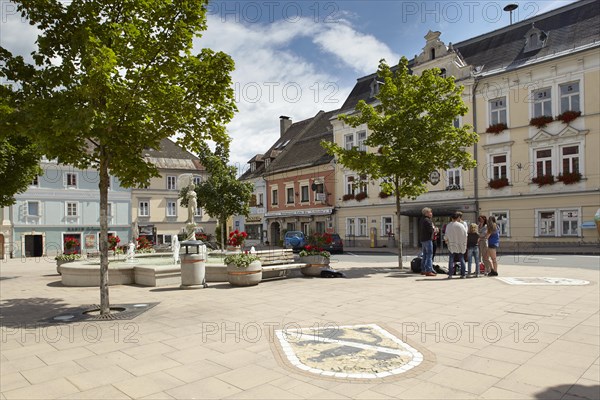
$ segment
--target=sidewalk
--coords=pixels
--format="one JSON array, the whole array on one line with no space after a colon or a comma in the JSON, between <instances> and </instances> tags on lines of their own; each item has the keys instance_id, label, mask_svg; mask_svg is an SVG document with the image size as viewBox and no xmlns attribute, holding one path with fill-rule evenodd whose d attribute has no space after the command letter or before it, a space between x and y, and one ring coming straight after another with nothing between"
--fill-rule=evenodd
<instances>
[{"instance_id":1,"label":"sidewalk","mask_svg":"<svg viewBox=\"0 0 600 400\"><path fill-rule=\"evenodd\" d=\"M63 287L53 262L38 260L0 262L1 341L0 358L0 399L222 399L600 399L600 317L599 270L516 265L500 265L500 277L553 277L590 281L586 286L537 286L511 285L497 278L462 279L427 278L396 269L394 261L365 265L361 257L343 257L343 261L334 257L334 268L346 272L347 280L296 277L261 283L256 287L234 288L225 283L198 290L181 290L177 287L153 288L134 286L110 286L110 304L160 303L132 320L80 322L70 324L48 323L48 319L79 306L99 303L99 288ZM345 334L358 325L357 337L344 336L342 347L335 347L335 340L298 347L313 353L307 358L324 365L330 360L338 360L333 367L358 368L371 361L381 364L391 360L395 351L385 349L386 342L375 339L363 327L375 325L397 336L422 354L423 362L406 373L378 379L337 378L302 370L289 363L288 352L273 333L284 328L292 332L327 326ZM356 351L360 339L372 344ZM377 356L369 353L372 348L381 348Z\"/></svg>"}]
</instances>

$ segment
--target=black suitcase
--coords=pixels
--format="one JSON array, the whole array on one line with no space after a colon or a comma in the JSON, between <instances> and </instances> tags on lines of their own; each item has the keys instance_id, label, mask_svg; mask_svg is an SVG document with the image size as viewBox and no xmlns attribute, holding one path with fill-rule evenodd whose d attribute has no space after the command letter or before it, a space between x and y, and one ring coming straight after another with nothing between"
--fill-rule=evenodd
<instances>
[{"instance_id":1,"label":"black suitcase","mask_svg":"<svg viewBox=\"0 0 600 400\"><path fill-rule=\"evenodd\" d=\"M422 258L420 257L415 257L411 262L411 271L414 273L421 273L422 270L421 269Z\"/></svg>"}]
</instances>

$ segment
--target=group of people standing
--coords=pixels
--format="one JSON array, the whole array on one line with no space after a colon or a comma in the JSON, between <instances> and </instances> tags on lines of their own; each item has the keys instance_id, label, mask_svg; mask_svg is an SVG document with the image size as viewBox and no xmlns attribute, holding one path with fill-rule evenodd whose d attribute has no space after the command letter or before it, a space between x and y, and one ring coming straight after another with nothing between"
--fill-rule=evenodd
<instances>
[{"instance_id":1,"label":"group of people standing","mask_svg":"<svg viewBox=\"0 0 600 400\"><path fill-rule=\"evenodd\" d=\"M452 222L446 225L444 236L449 252L448 279L452 278L455 273L455 263L460 263L460 279L469 276L480 277L480 262L484 263L486 276L498 276L497 251L499 244L499 229L495 217L478 216L478 224L473 223L468 226L466 222L462 220L462 213L458 211L452 215ZM423 216L421 224L420 240L422 245L422 251L421 274L427 276L437 276L436 272L433 270L434 238L440 234L440 230L435 225L432 219L433 215L431 208L425 207L422 211ZM471 272L473 261L475 265L474 273ZM468 270L465 264L465 257L468 261Z\"/></svg>"}]
</instances>

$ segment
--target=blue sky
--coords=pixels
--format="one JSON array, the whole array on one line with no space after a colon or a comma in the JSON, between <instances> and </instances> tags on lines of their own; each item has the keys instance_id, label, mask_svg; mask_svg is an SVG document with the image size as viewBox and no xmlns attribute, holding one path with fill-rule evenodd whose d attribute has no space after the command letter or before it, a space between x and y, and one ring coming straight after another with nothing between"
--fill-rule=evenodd
<instances>
[{"instance_id":1,"label":"blue sky","mask_svg":"<svg viewBox=\"0 0 600 400\"><path fill-rule=\"evenodd\" d=\"M243 170L252 156L267 150L279 136L279 115L286 115L297 121L311 117L320 110L329 111L340 107L358 78L375 72L380 59L384 58L391 64L397 62L400 56L411 58L420 52L425 43L424 36L429 30L442 32L441 41L454 43L501 28L509 24L509 15L501 9L511 2L520 6L513 14L513 21L520 21L573 2L574 0L522 1L399 1L366 0L328 1L267 1L211 1L208 10L208 29L195 43L196 48L207 47L224 51L231 55L236 63L233 79L239 111L228 127L232 139L231 162ZM0 27L0 43L15 53L28 54L33 50L36 32L11 10L12 5L2 0Z\"/></svg>"}]
</instances>

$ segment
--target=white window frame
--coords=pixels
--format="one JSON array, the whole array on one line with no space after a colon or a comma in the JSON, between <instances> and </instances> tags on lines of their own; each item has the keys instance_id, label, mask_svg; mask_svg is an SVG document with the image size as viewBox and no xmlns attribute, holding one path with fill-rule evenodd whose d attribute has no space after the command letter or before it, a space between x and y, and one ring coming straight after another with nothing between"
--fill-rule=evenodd
<instances>
[{"instance_id":1,"label":"white window frame","mask_svg":"<svg viewBox=\"0 0 600 400\"><path fill-rule=\"evenodd\" d=\"M489 174L490 179L498 179L503 177L501 172L502 167L506 168L506 173L505 177L510 181L509 157L509 152L501 152L489 154L489 163L490 167ZM501 156L505 156L507 161L496 163L494 160L495 157L499 157ZM497 177L496 178L495 172L497 168L501 171Z\"/></svg>"},{"instance_id":2,"label":"white window frame","mask_svg":"<svg viewBox=\"0 0 600 400\"><path fill-rule=\"evenodd\" d=\"M566 111L581 111L581 98L580 81L571 81L573 82L562 83L558 85L559 101L559 115ZM563 88L567 88L571 85L577 85L577 90L570 93L563 94ZM573 99L577 97L577 107L573 109ZM563 100L566 99L568 103L567 108L563 107Z\"/></svg>"},{"instance_id":3,"label":"white window frame","mask_svg":"<svg viewBox=\"0 0 600 400\"><path fill-rule=\"evenodd\" d=\"M446 172L446 187L448 188L451 186L455 185L459 188L462 188L462 170L460 167L456 168L450 167L452 168L447 169ZM456 183L456 178L458 178L458 183Z\"/></svg>"},{"instance_id":4,"label":"white window frame","mask_svg":"<svg viewBox=\"0 0 600 400\"><path fill-rule=\"evenodd\" d=\"M301 197L301 201L302 203L306 203L310 202L310 195L309 186L307 185L303 185L300 187ZM306 191L306 197L305 199L304 195Z\"/></svg>"},{"instance_id":5,"label":"white window frame","mask_svg":"<svg viewBox=\"0 0 600 400\"><path fill-rule=\"evenodd\" d=\"M108 202L107 205L107 219L109 224L113 223L113 221L115 216L116 206L115 208L115 203L111 202Z\"/></svg>"},{"instance_id":6,"label":"white window frame","mask_svg":"<svg viewBox=\"0 0 600 400\"><path fill-rule=\"evenodd\" d=\"M394 217L391 215L381 216L381 231L380 236L384 237L388 237L389 233L393 234L395 230L394 223ZM386 220L389 219L390 223L388 224ZM389 231L388 229L389 226Z\"/></svg>"},{"instance_id":7,"label":"white window frame","mask_svg":"<svg viewBox=\"0 0 600 400\"><path fill-rule=\"evenodd\" d=\"M141 217L149 217L150 215L150 202L147 200L142 200L138 201L138 216ZM144 211L146 212L144 214L143 210Z\"/></svg>"},{"instance_id":8,"label":"white window frame","mask_svg":"<svg viewBox=\"0 0 600 400\"><path fill-rule=\"evenodd\" d=\"M535 148L533 152L534 156L534 176L539 177L549 175L554 175L554 149L550 147L551 148L545 147ZM537 153L541 151L550 151L550 156L539 157ZM542 174L538 173L539 171L539 163L542 168ZM548 167L548 163L550 164Z\"/></svg>"},{"instance_id":9,"label":"white window frame","mask_svg":"<svg viewBox=\"0 0 600 400\"><path fill-rule=\"evenodd\" d=\"M365 131L360 131L356 133L356 141L358 146L358 150L364 152L368 151L367 150L367 146L363 143L366 141L367 137L367 132Z\"/></svg>"},{"instance_id":10,"label":"white window frame","mask_svg":"<svg viewBox=\"0 0 600 400\"><path fill-rule=\"evenodd\" d=\"M295 194L294 187L292 186L286 186L286 205L294 205L295 203ZM291 193L291 197L290 196L290 192ZM290 202L290 197L291 199L291 201Z\"/></svg>"},{"instance_id":11,"label":"white window frame","mask_svg":"<svg viewBox=\"0 0 600 400\"><path fill-rule=\"evenodd\" d=\"M272 188L271 191L271 205L274 206L278 206L278 188Z\"/></svg>"},{"instance_id":12,"label":"white window frame","mask_svg":"<svg viewBox=\"0 0 600 400\"><path fill-rule=\"evenodd\" d=\"M167 176L166 179L167 184L166 185L167 190L177 190L177 176Z\"/></svg>"},{"instance_id":13,"label":"white window frame","mask_svg":"<svg viewBox=\"0 0 600 400\"><path fill-rule=\"evenodd\" d=\"M508 118L508 111L506 99L506 96L502 96L488 101L489 113L489 126L501 123L507 124Z\"/></svg>"},{"instance_id":14,"label":"white window frame","mask_svg":"<svg viewBox=\"0 0 600 400\"><path fill-rule=\"evenodd\" d=\"M65 188L78 188L78 174L74 172L69 172L65 173L65 179L64 184Z\"/></svg>"},{"instance_id":15,"label":"white window frame","mask_svg":"<svg viewBox=\"0 0 600 400\"><path fill-rule=\"evenodd\" d=\"M177 217L177 200L171 199L166 199L166 203L165 212L166 217Z\"/></svg>"},{"instance_id":16,"label":"white window frame","mask_svg":"<svg viewBox=\"0 0 600 400\"><path fill-rule=\"evenodd\" d=\"M559 146L559 155L560 159L558 165L560 169L559 171L562 175L566 172L570 173L577 172L581 173L581 143L575 143L573 144L567 144ZM572 147L577 147L577 154L572 154L564 155L563 153L564 149ZM569 160L569 171L565 171L564 164L565 160ZM576 171L573 167L573 160L577 159L577 168Z\"/></svg>"},{"instance_id":17,"label":"white window frame","mask_svg":"<svg viewBox=\"0 0 600 400\"><path fill-rule=\"evenodd\" d=\"M41 215L41 202L39 201L26 201L26 206L25 204L26 212L26 216L29 217L40 217ZM30 211L29 205L32 204L37 204L37 214L32 214L28 211Z\"/></svg>"},{"instance_id":18,"label":"white window frame","mask_svg":"<svg viewBox=\"0 0 600 400\"><path fill-rule=\"evenodd\" d=\"M560 235L563 237L581 237L581 213L579 209L569 209L567 208L559 210L560 228ZM568 221L576 221L576 231L573 233L565 233L564 223ZM570 213L575 211L576 215L575 217L565 215L566 213Z\"/></svg>"},{"instance_id":19,"label":"white window frame","mask_svg":"<svg viewBox=\"0 0 600 400\"><path fill-rule=\"evenodd\" d=\"M346 175L344 179L345 185L344 194L349 195L355 195L356 193L356 188L354 185L355 180L356 181L357 177L354 175Z\"/></svg>"},{"instance_id":20,"label":"white window frame","mask_svg":"<svg viewBox=\"0 0 600 400\"><path fill-rule=\"evenodd\" d=\"M368 221L366 217L357 217L356 220L357 225L356 229L357 233L357 236L362 237L368 237L369 232L368 231Z\"/></svg>"},{"instance_id":21,"label":"white window frame","mask_svg":"<svg viewBox=\"0 0 600 400\"><path fill-rule=\"evenodd\" d=\"M264 193L260 192L262 193L258 193L258 202L257 206L260 207L264 207Z\"/></svg>"},{"instance_id":22,"label":"white window frame","mask_svg":"<svg viewBox=\"0 0 600 400\"><path fill-rule=\"evenodd\" d=\"M79 204L80 203L76 202L67 201L66 203L65 201L65 216L68 218L75 218L80 216L79 213ZM71 214L73 208L75 209L75 213Z\"/></svg>"},{"instance_id":23,"label":"white window frame","mask_svg":"<svg viewBox=\"0 0 600 400\"><path fill-rule=\"evenodd\" d=\"M351 150L354 146L354 133L350 134L348 134L344 135L344 149L347 150Z\"/></svg>"},{"instance_id":24,"label":"white window frame","mask_svg":"<svg viewBox=\"0 0 600 400\"><path fill-rule=\"evenodd\" d=\"M196 187L202 183L202 176L196 175L194 175L193 178L193 182Z\"/></svg>"},{"instance_id":25,"label":"white window frame","mask_svg":"<svg viewBox=\"0 0 600 400\"><path fill-rule=\"evenodd\" d=\"M544 116L553 116L552 97L552 87L548 86L540 89L532 90L532 105L531 114L533 118ZM539 112L536 112L536 108L539 106L540 108Z\"/></svg>"},{"instance_id":26,"label":"white window frame","mask_svg":"<svg viewBox=\"0 0 600 400\"><path fill-rule=\"evenodd\" d=\"M500 211L494 211L490 212L490 215L495 216L499 230L500 236L505 237L510 237L510 212L507 210Z\"/></svg>"},{"instance_id":27,"label":"white window frame","mask_svg":"<svg viewBox=\"0 0 600 400\"><path fill-rule=\"evenodd\" d=\"M346 236L356 236L356 218L352 217L348 217L350 218L346 218Z\"/></svg>"},{"instance_id":28,"label":"white window frame","mask_svg":"<svg viewBox=\"0 0 600 400\"><path fill-rule=\"evenodd\" d=\"M35 176L32 180L32 181L29 186L32 187L39 187L39 176Z\"/></svg>"},{"instance_id":29,"label":"white window frame","mask_svg":"<svg viewBox=\"0 0 600 400\"><path fill-rule=\"evenodd\" d=\"M536 237L581 237L581 232L582 216L581 207L563 207L565 208L547 209L535 209L535 233ZM544 213L549 213L553 214L554 228L554 232L551 234L542 234L542 224L541 215ZM577 226L576 233L565 233L563 229L563 221L576 221ZM573 218L565 218L564 214L569 212L575 212L577 215Z\"/></svg>"}]
</instances>

